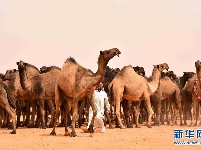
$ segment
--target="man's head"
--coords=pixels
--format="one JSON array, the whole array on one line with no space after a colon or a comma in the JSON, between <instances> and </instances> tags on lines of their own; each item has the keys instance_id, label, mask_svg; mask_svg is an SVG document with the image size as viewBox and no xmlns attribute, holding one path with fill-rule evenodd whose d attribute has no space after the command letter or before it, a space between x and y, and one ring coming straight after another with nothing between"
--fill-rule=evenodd
<instances>
[{"instance_id":1,"label":"man's head","mask_svg":"<svg viewBox=\"0 0 201 150\"><path fill-rule=\"evenodd\" d=\"M103 90L103 85L104 84L100 83L97 88L98 92L99 91Z\"/></svg>"}]
</instances>

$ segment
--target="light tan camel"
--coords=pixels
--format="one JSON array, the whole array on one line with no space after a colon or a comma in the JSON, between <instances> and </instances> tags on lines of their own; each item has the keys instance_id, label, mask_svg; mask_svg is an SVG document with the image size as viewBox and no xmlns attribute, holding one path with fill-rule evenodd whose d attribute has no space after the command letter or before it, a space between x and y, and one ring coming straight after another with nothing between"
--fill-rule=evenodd
<instances>
[{"instance_id":1,"label":"light tan camel","mask_svg":"<svg viewBox=\"0 0 201 150\"><path fill-rule=\"evenodd\" d=\"M120 118L120 103L122 99L135 102L136 104L136 114L135 112L136 127L138 127L139 109L141 100L144 100L146 109L148 114L147 127L151 128L151 117L153 113L150 102L150 95L154 93L157 89L159 85L159 81L160 79L161 73L164 69L168 70L169 68L167 64L163 63L164 64L155 65L153 69L151 82L149 82L142 76L137 74L134 70L132 66L124 66L109 85L108 90L109 88L110 98L115 102L116 108L116 114L121 129L126 127L124 127Z\"/></svg>"},{"instance_id":2,"label":"light tan camel","mask_svg":"<svg viewBox=\"0 0 201 150\"><path fill-rule=\"evenodd\" d=\"M94 132L93 127L95 117L97 113L96 107L95 106L92 100L93 93L97 85L99 85L102 80L104 76L106 71L106 67L110 59L117 55L118 57L121 52L116 48L114 48L109 50L101 51L98 60L98 69L96 73L95 74L88 69L85 68L80 65L71 57L67 59L62 68L61 73L59 77L58 83L56 87L56 93L55 98L56 108L55 121L53 129L51 133L49 134L54 135L56 135L55 128L58 117L59 110L62 103L61 97L62 97L64 92L67 97L66 115L68 114L72 107L73 116L72 114L72 128L71 137L75 137L76 136L75 127L75 122L78 118L78 101L83 100L84 97L87 97L88 101L90 104L93 110L93 115L91 123L89 127L89 132L92 133ZM68 135L68 130L66 126L67 123L65 123L65 134Z\"/></svg>"},{"instance_id":3,"label":"light tan camel","mask_svg":"<svg viewBox=\"0 0 201 150\"><path fill-rule=\"evenodd\" d=\"M168 118L169 114L170 105L173 104L174 107L173 124L175 124L176 114L177 110L179 110L180 118L180 125L183 125L183 118L181 104L181 99L180 90L176 83L175 83L170 79L171 78L166 76L161 79L160 80L160 84L157 90L151 96L151 102L154 107L154 111L156 114L155 125L160 125L160 117L162 111L162 122L163 124L164 122L164 115L166 112L167 125L170 125L169 116ZM164 104L163 107L162 107L162 103ZM163 109L161 112L161 106L162 108Z\"/></svg>"}]
</instances>

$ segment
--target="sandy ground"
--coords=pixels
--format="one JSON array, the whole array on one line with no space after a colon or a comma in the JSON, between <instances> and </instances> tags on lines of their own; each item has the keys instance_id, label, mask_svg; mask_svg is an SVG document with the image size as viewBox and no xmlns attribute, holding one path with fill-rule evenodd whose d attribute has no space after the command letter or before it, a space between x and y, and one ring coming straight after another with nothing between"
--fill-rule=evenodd
<instances>
[{"instance_id":1,"label":"sandy ground","mask_svg":"<svg viewBox=\"0 0 201 150\"><path fill-rule=\"evenodd\" d=\"M136 150L140 149L145 150L166 150L175 149L180 150L178 149L186 150L200 149L201 145L187 145L183 146L179 145L174 145L173 142L175 141L174 136L174 129L180 129L184 131L184 133L186 129L201 129L201 127L194 127L182 126L184 127L176 126L167 126L163 125L158 127L154 126L152 128L148 128L142 124L140 128L136 128L118 129L120 128L110 129L107 127L105 133L100 133L98 128L91 138L89 133L83 133L83 129L77 128L76 127L77 137L72 138L68 136L64 136L64 128L60 127L56 128L57 136L50 136L51 128L44 129L32 128L33 129L25 128L21 128L17 129L17 135L9 135L10 130L0 128L0 150L21 150L25 149L36 150L48 150L58 150L69 149L76 150L80 149L85 150L100 150L104 149L111 150L123 150L128 149L132 150L136 149ZM196 140L201 142L201 138Z\"/></svg>"}]
</instances>

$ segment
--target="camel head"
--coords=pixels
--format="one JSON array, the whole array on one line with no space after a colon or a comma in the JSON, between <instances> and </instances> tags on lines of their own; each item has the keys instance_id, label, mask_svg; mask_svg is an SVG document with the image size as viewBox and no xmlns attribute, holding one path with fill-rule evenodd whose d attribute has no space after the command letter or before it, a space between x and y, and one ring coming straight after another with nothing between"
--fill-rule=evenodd
<instances>
[{"instance_id":1,"label":"camel head","mask_svg":"<svg viewBox=\"0 0 201 150\"><path fill-rule=\"evenodd\" d=\"M196 72L198 80L199 86L198 85L198 89L201 93L201 82L200 84L201 76L201 62L198 60L199 61L195 62Z\"/></svg>"},{"instance_id":2,"label":"camel head","mask_svg":"<svg viewBox=\"0 0 201 150\"><path fill-rule=\"evenodd\" d=\"M154 70L159 70L161 73L163 70L167 70L168 72L169 67L167 63L163 63L163 64L154 65Z\"/></svg>"},{"instance_id":3,"label":"camel head","mask_svg":"<svg viewBox=\"0 0 201 150\"><path fill-rule=\"evenodd\" d=\"M145 76L145 71L143 67L135 66L137 67L133 67L134 71L140 75L143 76Z\"/></svg>"},{"instance_id":4,"label":"camel head","mask_svg":"<svg viewBox=\"0 0 201 150\"><path fill-rule=\"evenodd\" d=\"M5 76L3 78L4 82L6 80L11 80L15 77L15 73L18 71L15 69L11 70L7 70Z\"/></svg>"},{"instance_id":5,"label":"camel head","mask_svg":"<svg viewBox=\"0 0 201 150\"><path fill-rule=\"evenodd\" d=\"M112 71L115 75L116 74L121 70L118 68L114 68L116 69L112 69Z\"/></svg>"},{"instance_id":6,"label":"camel head","mask_svg":"<svg viewBox=\"0 0 201 150\"><path fill-rule=\"evenodd\" d=\"M201 67L201 63L198 59L195 63L196 70L197 69L199 69L199 71Z\"/></svg>"},{"instance_id":7,"label":"camel head","mask_svg":"<svg viewBox=\"0 0 201 150\"><path fill-rule=\"evenodd\" d=\"M99 58L101 58L105 60L105 62L109 62L108 61L115 56L119 56L118 57L120 56L118 55L122 53L116 48L112 48L112 49L101 51L100 52Z\"/></svg>"},{"instance_id":8,"label":"camel head","mask_svg":"<svg viewBox=\"0 0 201 150\"><path fill-rule=\"evenodd\" d=\"M46 73L48 69L48 67L44 66L43 65L40 69L40 73Z\"/></svg>"},{"instance_id":9,"label":"camel head","mask_svg":"<svg viewBox=\"0 0 201 150\"><path fill-rule=\"evenodd\" d=\"M182 78L185 78L186 80L192 77L195 73L193 72L183 72L183 74Z\"/></svg>"},{"instance_id":10,"label":"camel head","mask_svg":"<svg viewBox=\"0 0 201 150\"><path fill-rule=\"evenodd\" d=\"M3 79L4 78L4 74L0 73L0 79Z\"/></svg>"},{"instance_id":11,"label":"camel head","mask_svg":"<svg viewBox=\"0 0 201 150\"><path fill-rule=\"evenodd\" d=\"M15 63L18 65L18 69L25 69L27 64L28 63L26 63L21 60L20 61Z\"/></svg>"}]
</instances>

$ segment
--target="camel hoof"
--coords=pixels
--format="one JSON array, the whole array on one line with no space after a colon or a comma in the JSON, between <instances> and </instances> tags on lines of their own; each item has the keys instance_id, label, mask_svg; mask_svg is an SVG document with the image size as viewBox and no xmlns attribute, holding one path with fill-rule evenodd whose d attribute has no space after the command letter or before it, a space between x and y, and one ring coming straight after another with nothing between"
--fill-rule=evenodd
<instances>
[{"instance_id":1,"label":"camel hoof","mask_svg":"<svg viewBox=\"0 0 201 150\"><path fill-rule=\"evenodd\" d=\"M125 128L127 127L124 126L120 127L120 129L127 129Z\"/></svg>"},{"instance_id":2,"label":"camel hoof","mask_svg":"<svg viewBox=\"0 0 201 150\"><path fill-rule=\"evenodd\" d=\"M6 128L7 126L3 124L1 127L2 128Z\"/></svg>"},{"instance_id":3,"label":"camel hoof","mask_svg":"<svg viewBox=\"0 0 201 150\"><path fill-rule=\"evenodd\" d=\"M29 124L25 127L29 128L33 128L36 127L32 124Z\"/></svg>"},{"instance_id":4,"label":"camel hoof","mask_svg":"<svg viewBox=\"0 0 201 150\"><path fill-rule=\"evenodd\" d=\"M56 132L53 131L49 134L52 135L56 136Z\"/></svg>"},{"instance_id":5,"label":"camel hoof","mask_svg":"<svg viewBox=\"0 0 201 150\"><path fill-rule=\"evenodd\" d=\"M76 137L77 136L76 133L72 133L71 132L70 137Z\"/></svg>"},{"instance_id":6,"label":"camel hoof","mask_svg":"<svg viewBox=\"0 0 201 150\"><path fill-rule=\"evenodd\" d=\"M136 125L135 128L142 128L140 126Z\"/></svg>"},{"instance_id":7,"label":"camel hoof","mask_svg":"<svg viewBox=\"0 0 201 150\"><path fill-rule=\"evenodd\" d=\"M16 134L16 131L12 131L12 132L9 133L11 134Z\"/></svg>"},{"instance_id":8,"label":"camel hoof","mask_svg":"<svg viewBox=\"0 0 201 150\"><path fill-rule=\"evenodd\" d=\"M148 129L149 128L151 128L153 127L149 124L147 124Z\"/></svg>"},{"instance_id":9,"label":"camel hoof","mask_svg":"<svg viewBox=\"0 0 201 150\"><path fill-rule=\"evenodd\" d=\"M116 127L110 126L109 125L109 129L114 129Z\"/></svg>"},{"instance_id":10,"label":"camel hoof","mask_svg":"<svg viewBox=\"0 0 201 150\"><path fill-rule=\"evenodd\" d=\"M129 124L128 123L127 128L133 128L133 125Z\"/></svg>"},{"instance_id":11,"label":"camel hoof","mask_svg":"<svg viewBox=\"0 0 201 150\"><path fill-rule=\"evenodd\" d=\"M90 125L88 129L89 133L94 133L93 125L90 124Z\"/></svg>"},{"instance_id":12,"label":"camel hoof","mask_svg":"<svg viewBox=\"0 0 201 150\"><path fill-rule=\"evenodd\" d=\"M184 126L184 124L182 123L180 123L180 126Z\"/></svg>"}]
</instances>

